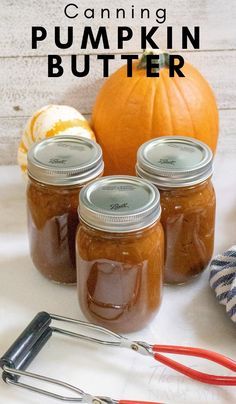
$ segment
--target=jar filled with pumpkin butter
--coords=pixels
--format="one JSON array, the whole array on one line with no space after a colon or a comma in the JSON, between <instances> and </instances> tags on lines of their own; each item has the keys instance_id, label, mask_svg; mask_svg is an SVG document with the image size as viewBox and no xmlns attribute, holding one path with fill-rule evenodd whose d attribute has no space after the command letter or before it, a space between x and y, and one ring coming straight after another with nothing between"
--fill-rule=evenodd
<instances>
[{"instance_id":1,"label":"jar filled with pumpkin butter","mask_svg":"<svg viewBox=\"0 0 236 404\"><path fill-rule=\"evenodd\" d=\"M79 200L79 194L82 187L94 179L102 175L104 166L100 146L93 141L82 137L58 135L38 142L31 148L28 154L28 176L27 199L28 227L31 257L35 267L45 276L56 283L72 284L76 283L75 243L75 239L78 222L77 212Z\"/></svg>"},{"instance_id":2,"label":"jar filled with pumpkin butter","mask_svg":"<svg viewBox=\"0 0 236 404\"><path fill-rule=\"evenodd\" d=\"M89 320L117 332L129 332L141 329L151 321L157 313L161 302L164 264L164 238L163 231L160 221L160 198L158 190L149 182L135 177L125 176L111 176L101 178L84 187L80 194L79 214L80 222L78 229L76 245L77 253L77 277L79 301L82 311Z\"/></svg>"},{"instance_id":3,"label":"jar filled with pumpkin butter","mask_svg":"<svg viewBox=\"0 0 236 404\"><path fill-rule=\"evenodd\" d=\"M172 284L183 284L202 273L209 263L213 254L215 219L215 194L211 179L213 170L213 154L209 147L200 141L187 137L173 136L175 137L161 137L144 143L138 151L136 170L138 176L149 180L158 187L161 197L162 214L161 219L165 235L165 261L164 282Z\"/></svg>"}]
</instances>

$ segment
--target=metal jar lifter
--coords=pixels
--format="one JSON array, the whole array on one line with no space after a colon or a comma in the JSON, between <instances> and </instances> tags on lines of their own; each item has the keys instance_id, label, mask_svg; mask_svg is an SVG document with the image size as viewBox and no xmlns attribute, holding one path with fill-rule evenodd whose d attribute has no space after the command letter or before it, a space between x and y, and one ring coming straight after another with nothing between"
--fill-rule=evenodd
<instances>
[{"instance_id":1,"label":"metal jar lifter","mask_svg":"<svg viewBox=\"0 0 236 404\"><path fill-rule=\"evenodd\" d=\"M91 395L76 387L62 381L26 371L28 366L46 343L53 333L57 333L100 344L105 345L130 349L143 355L150 356L159 362L191 378L204 383L215 385L236 386L236 376L221 376L209 374L192 369L168 357L161 354L164 353L176 354L199 357L215 362L236 373L236 361L214 352L198 348L164 345L151 345L145 342L139 341L132 341L127 338L101 327L82 321L51 314L44 312L40 312L35 317L2 357L0 360L0 365L3 369L2 378L6 383L15 385L59 400L71 402L77 402L91 404L139 404L144 402L124 400L119 401L108 397L95 396ZM45 389L36 387L32 385L23 383L20 380L21 375L30 379L35 379L48 384L60 386L71 392L75 393L75 397L64 396ZM74 332L54 326L52 322L54 320L77 324L88 330L92 330L107 336L106 340Z\"/></svg>"}]
</instances>

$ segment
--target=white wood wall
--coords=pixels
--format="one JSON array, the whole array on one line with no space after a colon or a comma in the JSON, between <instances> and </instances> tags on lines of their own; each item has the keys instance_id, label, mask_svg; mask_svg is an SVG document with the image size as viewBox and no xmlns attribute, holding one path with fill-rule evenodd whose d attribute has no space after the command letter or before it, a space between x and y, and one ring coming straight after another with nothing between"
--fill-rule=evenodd
<instances>
[{"instance_id":1,"label":"white wood wall","mask_svg":"<svg viewBox=\"0 0 236 404\"><path fill-rule=\"evenodd\" d=\"M145 0L102 0L88 0L73 1L79 5L79 13L88 7L98 9L108 7L111 11L122 6L127 12L127 17L125 21L114 18L103 20L98 16L93 20L87 20L80 17L73 20L67 19L63 13L64 7L71 1L63 0L1 0L0 5L0 124L0 164L14 164L16 160L16 150L24 126L28 117L37 109L48 103L68 104L77 108L89 118L96 95L103 82L101 61L96 61L96 51L89 48L88 52L92 55L91 67L92 71L86 78L79 78L73 77L69 70L70 55L83 53L79 50L82 26L92 24L94 28L103 25L107 26L111 45L109 52L116 55L116 59L111 64L111 72L125 62L120 60L120 53L136 53L140 51L139 38L140 25L155 26L155 9L160 8L167 8L167 22L159 27L159 47L165 48L165 26L170 25L174 26L175 40L174 46L176 50L180 50L180 27L184 25L190 26L201 25L201 50L197 51L190 50L184 52L184 56L197 67L208 80L215 91L220 112L220 136L219 153L236 153L236 147L236 0L165 0ZM75 38L73 47L67 50L61 51L57 49L54 43L53 29L55 25L66 27L73 24L75 31ZM47 78L47 57L48 53L63 54L64 75L60 78ZM118 25L125 25L133 27L134 35L132 42L128 43L122 52L117 52L116 31ZM38 50L31 50L31 25L43 25L48 31L48 38L40 44ZM132 3L137 11L142 7L146 7L153 11L153 16L148 22L139 18L134 19L130 18ZM99 53L104 53L104 49L99 49Z\"/></svg>"}]
</instances>

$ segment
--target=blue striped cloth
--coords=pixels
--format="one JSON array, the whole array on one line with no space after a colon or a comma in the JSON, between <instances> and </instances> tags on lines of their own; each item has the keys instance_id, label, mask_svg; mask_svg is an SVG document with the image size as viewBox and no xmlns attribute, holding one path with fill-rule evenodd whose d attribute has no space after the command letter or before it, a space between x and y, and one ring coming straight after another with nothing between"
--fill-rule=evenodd
<instances>
[{"instance_id":1,"label":"blue striped cloth","mask_svg":"<svg viewBox=\"0 0 236 404\"><path fill-rule=\"evenodd\" d=\"M210 265L210 280L209 278L211 288L215 291L216 296L220 304L225 305L227 314L229 315L232 321L236 323L236 246L232 246L232 247L221 255L216 256L212 261Z\"/></svg>"}]
</instances>

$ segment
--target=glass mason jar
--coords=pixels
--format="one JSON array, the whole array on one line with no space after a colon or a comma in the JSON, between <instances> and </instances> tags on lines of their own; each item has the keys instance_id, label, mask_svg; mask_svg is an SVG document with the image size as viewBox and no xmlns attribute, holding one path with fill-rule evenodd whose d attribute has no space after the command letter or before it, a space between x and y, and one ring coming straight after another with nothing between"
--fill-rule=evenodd
<instances>
[{"instance_id":1,"label":"glass mason jar","mask_svg":"<svg viewBox=\"0 0 236 404\"><path fill-rule=\"evenodd\" d=\"M213 168L213 156L209 147L203 143L191 138L176 136L172 137L161 137L145 143L141 146L138 152L136 171L138 176L149 180L160 189L162 211L161 220L164 229L165 239L165 264L164 279L165 283L181 284L190 280L201 273L208 265L212 257L214 245L215 213L215 193L211 180Z\"/></svg>"},{"instance_id":2,"label":"glass mason jar","mask_svg":"<svg viewBox=\"0 0 236 404\"><path fill-rule=\"evenodd\" d=\"M28 228L31 258L36 268L44 275L51 280L59 283L72 284L76 283L75 243L75 239L78 222L78 216L77 212L79 200L79 194L82 187L90 181L102 175L103 169L102 151L99 145L90 140L76 136L66 136L61 135L49 138L35 144L28 153L28 175L27 200Z\"/></svg>"},{"instance_id":3,"label":"glass mason jar","mask_svg":"<svg viewBox=\"0 0 236 404\"><path fill-rule=\"evenodd\" d=\"M78 293L81 308L88 320L118 332L129 332L141 329L154 318L160 305L162 292L164 257L164 239L163 230L159 220L161 211L159 192L151 183L134 177L126 176L113 176L102 178L85 187L80 194L80 205L79 209L80 223L78 229L76 245L77 257L77 271Z\"/></svg>"}]
</instances>

